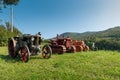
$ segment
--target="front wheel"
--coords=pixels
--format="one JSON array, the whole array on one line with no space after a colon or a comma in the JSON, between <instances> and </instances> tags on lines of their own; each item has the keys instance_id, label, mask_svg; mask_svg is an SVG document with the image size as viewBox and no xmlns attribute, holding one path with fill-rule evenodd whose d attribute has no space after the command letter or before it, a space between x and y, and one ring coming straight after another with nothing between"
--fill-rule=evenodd
<instances>
[{"instance_id":1,"label":"front wheel","mask_svg":"<svg viewBox=\"0 0 120 80\"><path fill-rule=\"evenodd\" d=\"M42 57L47 59L51 57L52 53L51 47L48 45L44 45L42 49Z\"/></svg>"},{"instance_id":2,"label":"front wheel","mask_svg":"<svg viewBox=\"0 0 120 80\"><path fill-rule=\"evenodd\" d=\"M30 57L30 55L28 47L25 45L24 46L20 48L20 53L19 51L20 59L23 63L24 62L28 62L28 61Z\"/></svg>"}]
</instances>

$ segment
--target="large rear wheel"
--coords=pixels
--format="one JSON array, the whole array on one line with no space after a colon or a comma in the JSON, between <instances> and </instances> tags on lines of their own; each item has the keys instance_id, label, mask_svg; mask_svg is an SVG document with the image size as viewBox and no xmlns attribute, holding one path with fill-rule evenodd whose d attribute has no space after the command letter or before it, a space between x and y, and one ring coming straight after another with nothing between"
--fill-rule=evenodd
<instances>
[{"instance_id":1,"label":"large rear wheel","mask_svg":"<svg viewBox=\"0 0 120 80\"><path fill-rule=\"evenodd\" d=\"M52 53L51 47L48 45L44 45L42 49L42 57L47 59L51 57Z\"/></svg>"},{"instance_id":2,"label":"large rear wheel","mask_svg":"<svg viewBox=\"0 0 120 80\"><path fill-rule=\"evenodd\" d=\"M15 38L9 38L8 41L8 53L10 57L14 58L18 55L16 53L15 55L15 51L16 41L13 39Z\"/></svg>"}]
</instances>

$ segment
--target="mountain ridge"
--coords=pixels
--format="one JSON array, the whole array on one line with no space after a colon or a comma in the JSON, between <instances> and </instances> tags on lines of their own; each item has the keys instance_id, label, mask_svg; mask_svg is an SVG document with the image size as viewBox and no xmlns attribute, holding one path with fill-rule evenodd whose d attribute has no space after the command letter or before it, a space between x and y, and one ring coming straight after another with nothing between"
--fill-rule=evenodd
<instances>
[{"instance_id":1,"label":"mountain ridge","mask_svg":"<svg viewBox=\"0 0 120 80\"><path fill-rule=\"evenodd\" d=\"M107 29L102 31L89 31L81 33L75 32L66 32L59 35L59 37L65 36L63 37L69 37L73 39L80 40L78 39L83 39L83 40L88 38L89 37L93 37L102 38L106 38L110 37L108 38L112 37L110 38L116 37L120 37L120 26L115 26L117 27Z\"/></svg>"}]
</instances>

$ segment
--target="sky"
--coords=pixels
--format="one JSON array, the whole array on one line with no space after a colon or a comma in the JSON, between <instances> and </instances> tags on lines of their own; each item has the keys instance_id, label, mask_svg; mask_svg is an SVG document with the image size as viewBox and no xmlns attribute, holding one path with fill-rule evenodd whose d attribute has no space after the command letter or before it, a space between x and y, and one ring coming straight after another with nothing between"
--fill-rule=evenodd
<instances>
[{"instance_id":1,"label":"sky","mask_svg":"<svg viewBox=\"0 0 120 80\"><path fill-rule=\"evenodd\" d=\"M66 32L76 32L80 33L88 31L100 31L105 30L109 28L112 28L116 26L120 26L120 4L119 6L120 0L20 0L19 4L18 5L13 7L14 9L14 26L18 28L23 34L36 34L37 32L41 32L43 38L51 38L56 36L56 34L60 34ZM0 24L10 20L10 12L9 7L5 8L4 8L0 14Z\"/></svg>"}]
</instances>

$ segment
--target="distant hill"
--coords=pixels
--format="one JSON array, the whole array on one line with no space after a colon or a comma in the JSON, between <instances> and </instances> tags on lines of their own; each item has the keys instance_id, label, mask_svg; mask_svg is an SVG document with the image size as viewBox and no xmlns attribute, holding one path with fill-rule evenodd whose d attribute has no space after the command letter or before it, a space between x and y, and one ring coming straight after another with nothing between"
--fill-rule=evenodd
<instances>
[{"instance_id":1,"label":"distant hill","mask_svg":"<svg viewBox=\"0 0 120 80\"><path fill-rule=\"evenodd\" d=\"M63 33L58 36L60 37L69 37L73 39L71 40L84 40L85 44L89 46L90 50L116 50L120 51L120 26L118 26L116 27L107 29L107 30L92 32L88 32L90 31L82 33L68 32ZM94 42L95 46L93 49L92 45Z\"/></svg>"},{"instance_id":2,"label":"distant hill","mask_svg":"<svg viewBox=\"0 0 120 80\"><path fill-rule=\"evenodd\" d=\"M93 32L88 32L80 33L70 32L66 32L59 35L60 37L64 36L65 37L69 37L73 39L79 40L80 39L85 40L83 39L94 38L102 38L100 39L104 38L111 39L116 38L120 38L120 26L116 26L118 27L111 28L103 31Z\"/></svg>"}]
</instances>

